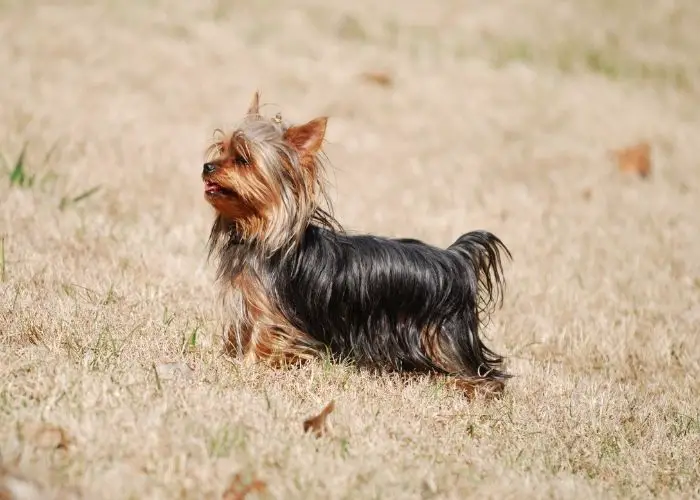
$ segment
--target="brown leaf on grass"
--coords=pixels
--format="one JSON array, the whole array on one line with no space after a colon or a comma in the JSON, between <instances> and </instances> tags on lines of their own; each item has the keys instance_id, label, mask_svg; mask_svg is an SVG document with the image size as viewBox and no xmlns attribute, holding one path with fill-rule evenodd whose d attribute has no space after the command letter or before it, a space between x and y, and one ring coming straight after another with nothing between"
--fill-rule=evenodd
<instances>
[{"instance_id":1,"label":"brown leaf on grass","mask_svg":"<svg viewBox=\"0 0 700 500\"><path fill-rule=\"evenodd\" d=\"M333 411L335 405L334 400L331 400L321 412L316 416L306 419L303 423L304 432L312 431L317 437L323 436L328 431L327 418L329 414Z\"/></svg>"},{"instance_id":2,"label":"brown leaf on grass","mask_svg":"<svg viewBox=\"0 0 700 500\"><path fill-rule=\"evenodd\" d=\"M224 492L222 496L222 500L243 500L251 493L263 493L266 491L267 487L266 483L254 477L247 481L245 481L240 473L238 473L233 476L229 485Z\"/></svg>"},{"instance_id":3,"label":"brown leaf on grass","mask_svg":"<svg viewBox=\"0 0 700 500\"><path fill-rule=\"evenodd\" d=\"M642 141L640 143L624 148L611 151L610 154L617 162L619 170L623 172L632 173L636 174L644 178L650 174L651 170L651 147L648 142Z\"/></svg>"},{"instance_id":4,"label":"brown leaf on grass","mask_svg":"<svg viewBox=\"0 0 700 500\"><path fill-rule=\"evenodd\" d=\"M393 84L393 79L388 73L379 71L369 71L363 73L360 75L364 80L377 85L384 87L391 87Z\"/></svg>"},{"instance_id":5,"label":"brown leaf on grass","mask_svg":"<svg viewBox=\"0 0 700 500\"><path fill-rule=\"evenodd\" d=\"M39 448L56 449L66 450L70 446L72 441L66 430L58 426L44 423L37 423L31 422L23 425L21 429L21 434L23 438Z\"/></svg>"}]
</instances>

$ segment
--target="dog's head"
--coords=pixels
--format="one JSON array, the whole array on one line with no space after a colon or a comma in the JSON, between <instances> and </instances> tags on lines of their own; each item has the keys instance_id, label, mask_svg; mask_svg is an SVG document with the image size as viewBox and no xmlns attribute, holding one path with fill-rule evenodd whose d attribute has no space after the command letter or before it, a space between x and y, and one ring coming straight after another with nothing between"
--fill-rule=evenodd
<instances>
[{"instance_id":1,"label":"dog's head","mask_svg":"<svg viewBox=\"0 0 700 500\"><path fill-rule=\"evenodd\" d=\"M320 201L325 201L324 176L321 148L326 129L327 118L321 116L302 125L291 126L285 123L279 114L272 119L260 115L259 94L256 92L243 121L233 132L227 135L217 130L219 136L210 147L202 172L205 198L217 212L217 222L220 227L234 228L239 239L263 246L266 250L274 251L298 239L318 209Z\"/></svg>"}]
</instances>

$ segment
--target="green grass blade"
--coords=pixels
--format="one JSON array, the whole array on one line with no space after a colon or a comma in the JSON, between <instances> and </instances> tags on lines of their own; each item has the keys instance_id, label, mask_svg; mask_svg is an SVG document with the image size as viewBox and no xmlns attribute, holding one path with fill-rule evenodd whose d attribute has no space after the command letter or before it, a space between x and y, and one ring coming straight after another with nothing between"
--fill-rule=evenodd
<instances>
[{"instance_id":1,"label":"green grass blade","mask_svg":"<svg viewBox=\"0 0 700 500\"><path fill-rule=\"evenodd\" d=\"M91 196L98 191L102 187L98 186L94 186L94 187L87 190L75 197L71 200L73 204L77 203Z\"/></svg>"},{"instance_id":2,"label":"green grass blade","mask_svg":"<svg viewBox=\"0 0 700 500\"><path fill-rule=\"evenodd\" d=\"M10 181L11 185L24 186L26 182L25 162L26 150L26 143L25 145L20 153L10 174Z\"/></svg>"},{"instance_id":3,"label":"green grass blade","mask_svg":"<svg viewBox=\"0 0 700 500\"><path fill-rule=\"evenodd\" d=\"M64 197L60 199L59 205L59 209L62 210L68 207L68 206L76 204L86 199L94 194L102 188L98 185L93 187L74 197Z\"/></svg>"}]
</instances>

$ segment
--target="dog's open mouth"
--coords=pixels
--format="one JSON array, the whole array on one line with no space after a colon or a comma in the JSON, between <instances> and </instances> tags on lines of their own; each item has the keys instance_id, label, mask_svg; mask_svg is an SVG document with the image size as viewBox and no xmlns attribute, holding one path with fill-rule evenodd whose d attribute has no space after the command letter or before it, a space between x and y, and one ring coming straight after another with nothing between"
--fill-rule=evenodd
<instances>
[{"instance_id":1,"label":"dog's open mouth","mask_svg":"<svg viewBox=\"0 0 700 500\"><path fill-rule=\"evenodd\" d=\"M214 182L210 181L205 181L205 194L208 196L235 196L235 192L220 185Z\"/></svg>"}]
</instances>

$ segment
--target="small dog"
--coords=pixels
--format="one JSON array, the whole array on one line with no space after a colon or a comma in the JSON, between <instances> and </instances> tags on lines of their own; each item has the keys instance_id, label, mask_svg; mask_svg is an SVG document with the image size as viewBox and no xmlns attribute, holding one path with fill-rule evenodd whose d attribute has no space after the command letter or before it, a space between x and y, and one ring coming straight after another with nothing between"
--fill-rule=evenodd
<instances>
[{"instance_id":1,"label":"small dog","mask_svg":"<svg viewBox=\"0 0 700 500\"><path fill-rule=\"evenodd\" d=\"M220 131L208 150L202 173L206 201L217 211L209 239L209 255L218 257L217 281L222 285L222 297L225 308L224 335L226 350L232 355L276 365L301 362L327 351L333 358L353 361L356 365L385 370L451 375L464 388L501 392L508 375L500 368L504 359L485 346L479 334L497 303L502 303L504 284L501 255L512 256L500 239L486 231L472 231L461 236L445 250L411 239L391 239L368 235L349 235L332 216L325 189L322 147L327 120L323 117L292 127L278 115L270 120L259 113L259 93L255 93L245 119L230 136Z\"/></svg>"}]
</instances>

